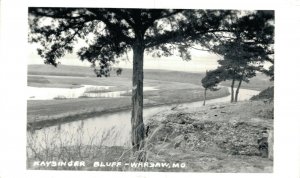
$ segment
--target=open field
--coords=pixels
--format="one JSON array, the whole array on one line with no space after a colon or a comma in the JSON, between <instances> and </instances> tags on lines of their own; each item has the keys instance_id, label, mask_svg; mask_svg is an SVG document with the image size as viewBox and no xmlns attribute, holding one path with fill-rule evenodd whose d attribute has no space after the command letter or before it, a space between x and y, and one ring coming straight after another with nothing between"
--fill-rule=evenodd
<instances>
[{"instance_id":1,"label":"open field","mask_svg":"<svg viewBox=\"0 0 300 178\"><path fill-rule=\"evenodd\" d=\"M67 76L71 76L90 77L95 76L95 75L92 69L88 67L75 66L59 65L56 67L49 65L28 65L28 75L50 75Z\"/></svg>"},{"instance_id":2,"label":"open field","mask_svg":"<svg viewBox=\"0 0 300 178\"><path fill-rule=\"evenodd\" d=\"M45 75L72 76L91 77L89 82L98 81L92 69L88 67L72 66L65 66L61 65L56 68L52 66L46 65L28 65L28 75ZM182 72L165 70L145 69L144 72L144 78L150 80L157 80L163 82L167 81L170 82L174 82L187 83L196 85L201 86L201 80L206 74L202 72L196 73ZM248 84L243 81L241 88L258 90L261 91L269 86L273 86L275 82L270 82L268 77L263 74L257 74L257 77L252 78ZM117 77L115 73L112 70L111 76L106 81L104 78L98 79L107 82L111 82L117 78L127 78L131 81L132 75L132 69L123 69L122 74ZM220 84L226 86L230 86L231 82L227 81Z\"/></svg>"}]
</instances>

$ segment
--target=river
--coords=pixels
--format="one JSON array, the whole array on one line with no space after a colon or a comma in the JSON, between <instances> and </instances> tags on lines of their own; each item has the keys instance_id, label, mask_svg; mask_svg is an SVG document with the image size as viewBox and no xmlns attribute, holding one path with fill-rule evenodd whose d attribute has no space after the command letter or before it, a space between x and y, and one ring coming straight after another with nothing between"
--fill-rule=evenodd
<instances>
[{"instance_id":1,"label":"river","mask_svg":"<svg viewBox=\"0 0 300 178\"><path fill-rule=\"evenodd\" d=\"M30 100L43 100L64 99L76 98L85 97L94 98L99 97L110 98L123 97L122 94L125 94L131 92L131 90L117 91L111 91L107 92L106 90L110 90L113 86L108 86L86 85L82 85L81 87L77 88L57 88L37 87L27 86L27 99ZM150 91L157 90L156 88L152 87L143 87L144 91Z\"/></svg>"},{"instance_id":2,"label":"river","mask_svg":"<svg viewBox=\"0 0 300 178\"><path fill-rule=\"evenodd\" d=\"M85 145L89 144L90 145L117 146L121 146L130 147L130 136L131 124L130 126L131 110L112 113L104 114L100 116L78 121L71 122L49 127L43 128L42 129L27 133L28 141L31 145L35 145L36 149L40 149L51 146L62 146L79 145L77 144ZM143 111L145 124L147 121L151 116L164 111L169 110L176 105L164 105L161 106L146 108L145 107ZM259 91L243 89L240 89L239 97L239 101L244 100L248 100L253 96L259 93ZM215 99L207 100L206 104L212 104L230 101L230 96ZM198 101L189 103L179 104L178 107L201 107L203 102L204 101Z\"/></svg>"}]
</instances>

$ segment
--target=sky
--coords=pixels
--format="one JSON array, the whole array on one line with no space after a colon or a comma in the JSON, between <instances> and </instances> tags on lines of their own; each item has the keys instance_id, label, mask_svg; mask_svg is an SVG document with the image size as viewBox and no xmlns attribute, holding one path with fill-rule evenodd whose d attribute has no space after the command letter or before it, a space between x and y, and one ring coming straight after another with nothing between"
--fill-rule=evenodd
<instances>
[{"instance_id":1,"label":"sky","mask_svg":"<svg viewBox=\"0 0 300 178\"><path fill-rule=\"evenodd\" d=\"M210 53L206 51L202 51L194 49L191 49L192 60L188 61L182 60L178 55L174 55L169 57L165 57L157 58L151 56L144 53L144 69L159 69L179 71L196 72L204 72L207 70L212 70L217 68L218 64L217 62L221 57L215 54ZM74 45L74 54L66 54L63 58L58 60L61 64L66 65L88 66L92 65L89 62L85 61L84 62L80 61L76 53L82 46L86 46L88 44L84 40L77 38L77 44ZM29 44L28 64L44 64L44 60L37 55L37 51L38 45L36 44ZM128 59L124 60L117 60L120 62L114 66L116 67L125 68L132 68L132 52L128 52ZM51 20L47 18L43 20L43 25L52 24ZM88 39L91 40L93 39L93 35L89 34Z\"/></svg>"},{"instance_id":2,"label":"sky","mask_svg":"<svg viewBox=\"0 0 300 178\"><path fill-rule=\"evenodd\" d=\"M155 69L172 70L176 71L199 72L204 72L207 70L212 70L217 68L218 64L217 62L221 57L217 55L204 51L196 50L192 49L191 52L192 56L192 60L186 62L177 55L175 55L168 57L155 58L150 55L145 54L144 59L144 69ZM68 54L59 60L63 65L89 66L92 65L87 61L81 62L76 54ZM36 47L38 46L30 44L28 59L28 64L44 64L43 59L37 55ZM115 67L126 68L132 68L132 53L128 53L128 58L120 59L118 64L115 65Z\"/></svg>"},{"instance_id":3,"label":"sky","mask_svg":"<svg viewBox=\"0 0 300 178\"><path fill-rule=\"evenodd\" d=\"M204 72L208 70L215 70L218 66L218 60L222 58L221 56L211 53L207 51L202 51L195 49L191 49L192 60L189 61L185 61L175 54L175 55L169 57L165 57L157 58L151 56L144 53L144 69L158 69L178 71L195 72ZM76 51L80 49L82 46L86 46L88 44L83 40L78 38L77 44L75 44L74 49L75 54L66 54L63 58L58 60L61 64L65 65L88 66L92 65L87 61L81 61L76 54ZM44 60L37 55L37 50L38 44L29 44L28 64L44 64ZM118 59L119 63L114 65L114 67L127 68L132 68L132 51L128 55L128 60L127 58L124 60L125 57L119 60ZM43 20L43 25L49 25L52 23L51 20L47 18ZM88 34L87 39L91 40L93 39L93 35ZM271 65L267 65L268 68Z\"/></svg>"}]
</instances>

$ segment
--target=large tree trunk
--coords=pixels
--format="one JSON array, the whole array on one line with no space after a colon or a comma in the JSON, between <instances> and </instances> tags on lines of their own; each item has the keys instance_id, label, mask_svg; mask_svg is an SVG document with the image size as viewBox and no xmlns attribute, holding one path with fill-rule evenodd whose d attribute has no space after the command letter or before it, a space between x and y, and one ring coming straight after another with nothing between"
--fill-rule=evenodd
<instances>
[{"instance_id":1,"label":"large tree trunk","mask_svg":"<svg viewBox=\"0 0 300 178\"><path fill-rule=\"evenodd\" d=\"M235 102L239 101L238 100L238 96L240 87L241 87L242 79L240 79L238 85L237 90L236 88L235 98Z\"/></svg>"},{"instance_id":2,"label":"large tree trunk","mask_svg":"<svg viewBox=\"0 0 300 178\"><path fill-rule=\"evenodd\" d=\"M234 89L235 79L232 80L231 89L231 102L234 102Z\"/></svg>"},{"instance_id":3,"label":"large tree trunk","mask_svg":"<svg viewBox=\"0 0 300 178\"><path fill-rule=\"evenodd\" d=\"M143 45L142 38L138 38L140 39L137 39L134 46L133 47L133 68L132 85L133 83L132 92L132 112L131 121L132 133L131 137L133 149L133 153L134 152L144 149L144 143L145 135L144 131L143 114L143 61L144 49Z\"/></svg>"},{"instance_id":4,"label":"large tree trunk","mask_svg":"<svg viewBox=\"0 0 300 178\"><path fill-rule=\"evenodd\" d=\"M205 106L206 102L205 104L206 100L206 95L207 89L205 87L204 93L204 97L203 106Z\"/></svg>"}]
</instances>

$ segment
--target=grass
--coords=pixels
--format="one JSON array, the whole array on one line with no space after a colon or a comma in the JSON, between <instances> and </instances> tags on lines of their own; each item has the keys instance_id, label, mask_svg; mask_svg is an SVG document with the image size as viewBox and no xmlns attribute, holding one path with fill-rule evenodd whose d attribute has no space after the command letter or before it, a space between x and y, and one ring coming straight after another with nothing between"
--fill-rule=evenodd
<instances>
[{"instance_id":1,"label":"grass","mask_svg":"<svg viewBox=\"0 0 300 178\"><path fill-rule=\"evenodd\" d=\"M28 76L27 79L28 86L29 85L33 83L46 84L50 83L49 80L46 79L46 77L37 76L31 77L33 76Z\"/></svg>"},{"instance_id":2,"label":"grass","mask_svg":"<svg viewBox=\"0 0 300 178\"><path fill-rule=\"evenodd\" d=\"M100 137L97 135L90 136L86 144L83 142L82 137L86 134L83 129L79 127L77 130L76 135L68 132L64 132L62 133L58 131L54 133L49 131L40 131L39 136L33 132L27 132L27 169L43 169L66 170L79 170L77 169L85 170L85 167L68 166L48 167L41 167L33 166L34 162L41 161L69 162L73 161L85 161L88 167L93 167L92 162L99 160L106 161L113 157L124 155L121 150L125 152L126 148L120 147L111 147L109 148L103 145L104 141L109 140L109 138L112 134L113 130L109 130L105 133L103 133ZM71 139L66 140L62 135L67 136Z\"/></svg>"},{"instance_id":3,"label":"grass","mask_svg":"<svg viewBox=\"0 0 300 178\"><path fill-rule=\"evenodd\" d=\"M95 76L94 72L93 72L92 68L79 66L75 66L59 65L56 67L55 67L51 65L28 65L28 75L44 75L63 76L76 76L87 77L91 77Z\"/></svg>"},{"instance_id":4,"label":"grass","mask_svg":"<svg viewBox=\"0 0 300 178\"><path fill-rule=\"evenodd\" d=\"M251 100L258 100L262 99L273 100L274 98L274 87L268 87L268 88L262 91L257 95L252 97Z\"/></svg>"},{"instance_id":5,"label":"grass","mask_svg":"<svg viewBox=\"0 0 300 178\"><path fill-rule=\"evenodd\" d=\"M27 125L30 127L36 127L38 128L46 126L53 125L63 122L68 122L76 120L83 119L102 114L108 112L118 111L124 109L129 109L130 105L130 98L103 98L100 100L96 98L80 98L78 99L54 100L36 101L38 100L27 100Z\"/></svg>"},{"instance_id":6,"label":"grass","mask_svg":"<svg viewBox=\"0 0 300 178\"><path fill-rule=\"evenodd\" d=\"M54 120L48 123L56 124L60 120L71 121L71 120L79 117L84 118L107 112L110 112L125 109L130 109L131 105L131 101L130 94L127 94L127 97L119 98L94 98L80 97L76 99L65 99L62 97L55 98L55 100L27 100L27 119L29 124L38 122L43 123L47 120ZM84 67L65 66L61 66L62 68L57 69L50 66L30 65L28 73L31 74L35 73L42 74L51 74L51 76L28 76L29 86L42 87L61 87L74 88L83 85L110 86L109 91L125 91L131 89L131 79L129 73L130 70L125 70L123 77L114 76L107 78L85 77L57 77L52 75L57 74L59 70L61 75L68 71L78 70L80 74L87 74L88 68ZM145 77L144 84L145 87L152 86L159 90L149 91L145 91L144 101L145 107L166 104L187 102L201 100L203 99L203 90L201 86L191 83L185 83L184 80L180 81L173 76L167 75L162 75L166 77L161 80L152 79L158 76L155 71L150 70L153 72L146 72ZM208 94L208 98L214 98L228 95L228 91L222 90ZM175 72L170 72L179 77L182 73ZM160 71L168 74L170 71ZM99 92L98 90L96 91L86 91L89 92ZM146 74L150 74L150 80Z\"/></svg>"},{"instance_id":7,"label":"grass","mask_svg":"<svg viewBox=\"0 0 300 178\"><path fill-rule=\"evenodd\" d=\"M131 105L130 93L126 93L124 98L92 98L82 97L75 99L65 99L62 97L58 97L57 99L48 101L44 100L40 101L36 100L28 100L27 115L28 123L38 122L48 120L56 120L52 123L58 123L59 119L70 121L75 118L80 117L84 118L98 114L125 109L130 109ZM157 70L145 70L145 75L144 86L150 86L154 87L158 90L144 92L145 106L152 106L165 104L189 102L203 100L203 90L200 84L199 84L202 74ZM28 76L28 85L38 87L60 87L75 88L83 85L112 86L109 91L131 90L131 70L127 69L123 70L123 74L120 76L114 76L106 78L98 78L91 74L90 68L74 66L64 66L62 65L57 68L45 65L30 65L28 68L28 74L46 74L51 76L36 76L32 75ZM211 99L228 95L230 93L225 89L207 93L207 99ZM258 80L254 82L250 81L251 84L256 82L256 84L252 86L257 89L258 88L266 87L266 79L262 75L258 75ZM74 71L78 71L78 77L68 77L67 74L70 75L74 73ZM57 74L66 76L64 77L56 77ZM98 91L89 91L92 92L100 92ZM249 87L243 84L242 86Z\"/></svg>"},{"instance_id":8,"label":"grass","mask_svg":"<svg viewBox=\"0 0 300 178\"><path fill-rule=\"evenodd\" d=\"M111 139L113 131L109 130L101 136L94 135L89 138L87 143L83 143L80 135L86 134L79 128L76 135L70 135L68 141L62 140L61 135L65 135L70 133L61 133L57 132L53 137L48 136L51 133L42 132L42 139L37 140L32 134L28 133L27 154L27 165L28 169L72 170L113 171L134 171L187 172L272 172L272 160L262 157L257 140L262 136L265 129L273 129L273 121L267 118L262 118L256 111L260 108L265 107L264 112L271 109L273 105L266 105L260 101L255 101L251 102L243 102L239 105L235 104L228 104L216 107L208 105L200 108L178 109L154 115L146 124L150 126L150 133L146 140L146 146L143 152L146 152L146 162L151 163L165 163L171 165L174 163L185 163L187 167L181 168L164 167L146 168L136 168L128 166L112 167L93 167L94 163L99 161L106 162L138 163L137 154L131 155L131 148L120 146L106 147L104 141ZM32 166L35 161L63 161L68 162L77 160L84 161L87 166L81 167L68 166L54 167L36 167ZM223 113L223 117L217 116L216 118L216 113ZM241 115L240 109L244 111Z\"/></svg>"},{"instance_id":9,"label":"grass","mask_svg":"<svg viewBox=\"0 0 300 178\"><path fill-rule=\"evenodd\" d=\"M154 80L162 82L175 82L191 84L201 86L201 80L206 74L202 72L196 73L186 72L172 71L166 70L148 69L144 69L144 78L148 80ZM59 67L55 68L53 66L45 65L28 65L28 74L33 75L45 75L74 76L89 77L94 79L95 75L91 68L87 67L75 66L71 66L59 65ZM258 75L250 80L249 84L243 82L241 88L248 89L262 90L265 89L269 86L273 86L273 82L270 82L268 77L262 74L256 74ZM109 83L116 79L120 78L124 78L127 80L131 81L132 77L132 69L123 69L122 74L118 77L113 71L110 76L105 82ZM230 86L231 82L227 81L222 83L221 85ZM130 81L128 87L131 87L131 83ZM104 78L99 79L104 80ZM85 81L80 81L83 82Z\"/></svg>"},{"instance_id":10,"label":"grass","mask_svg":"<svg viewBox=\"0 0 300 178\"><path fill-rule=\"evenodd\" d=\"M150 134L154 134L149 141L155 146L151 149L161 154L160 159L167 159L171 161L189 162L190 171L211 172L268 172L272 170L272 159L265 158L264 152L260 148L260 140L264 135L265 130L271 133L273 129L273 113L269 112L273 110L273 104L266 104L260 101L248 101L237 104L227 104L190 108L179 108L168 112L160 113L152 117L148 124L150 128ZM273 145L269 144L270 153Z\"/></svg>"},{"instance_id":11,"label":"grass","mask_svg":"<svg viewBox=\"0 0 300 178\"><path fill-rule=\"evenodd\" d=\"M257 74L257 77L252 78L249 83L242 82L241 88L244 89L249 89L254 90L261 91L269 87L274 85L274 82L269 80L267 77L262 74ZM224 81L226 82L222 82L221 85L229 87L231 87L231 81ZM235 87L237 87L238 83L237 81L235 84Z\"/></svg>"},{"instance_id":12,"label":"grass","mask_svg":"<svg viewBox=\"0 0 300 178\"><path fill-rule=\"evenodd\" d=\"M88 118L109 112L114 112L129 109L131 108L131 97L115 98L86 98L82 97L77 99L70 99L58 98L54 100L45 100L41 101L37 100L27 100L27 122L29 128L38 128L46 126L52 125L63 122L68 122L80 119ZM144 98L145 99L144 104L145 107L155 106L167 104L189 102L201 100L203 99L203 92L200 90L183 89L181 90L147 91ZM216 92L207 92L207 99L211 99L216 98L223 96L229 95L228 89L224 88Z\"/></svg>"},{"instance_id":13,"label":"grass","mask_svg":"<svg viewBox=\"0 0 300 178\"><path fill-rule=\"evenodd\" d=\"M79 117L84 118L107 112L111 112L124 109L130 109L131 105L130 93L126 93L124 98L92 98L82 97L75 99L66 99L63 97L58 97L53 100L47 101L29 100L28 102L27 113L28 123L33 123L40 122L39 128L47 120L54 120L48 123L54 124L60 121L70 121ZM199 84L202 74L157 70L145 70L145 75L144 86L152 86L159 90L144 91L145 107L165 104L189 102L203 100L203 89ZM46 74L51 76L36 76L32 75L28 76L28 85L38 87L60 87L75 88L83 85L114 86L109 89L109 91L131 90L131 70L127 69L123 70L123 74L120 76L114 76L107 78L97 78L91 73L90 68L74 66L64 66L62 65L57 68L45 65L30 65L28 68L28 74ZM258 75L257 80L250 81L251 87L256 89L266 87L266 80L267 78L262 75ZM228 95L230 93L225 89L207 93L207 99L211 99ZM77 76L79 77L68 77L67 74L70 75L74 73L74 71L78 71ZM66 77L57 77L53 75L63 75ZM86 91L89 92L100 92L98 91ZM249 87L243 84L242 86Z\"/></svg>"},{"instance_id":14,"label":"grass","mask_svg":"<svg viewBox=\"0 0 300 178\"><path fill-rule=\"evenodd\" d=\"M130 88L130 84L129 80L123 79L118 77L108 78L87 77L71 77L65 76L61 77L51 76L46 76L42 77L32 75L34 76L28 76L28 86L37 87L59 88L77 88L82 86L83 85L87 85L108 86L116 86L120 87L118 89L124 90ZM43 82L35 82L40 79L38 78L43 78L48 81L47 83Z\"/></svg>"}]
</instances>

